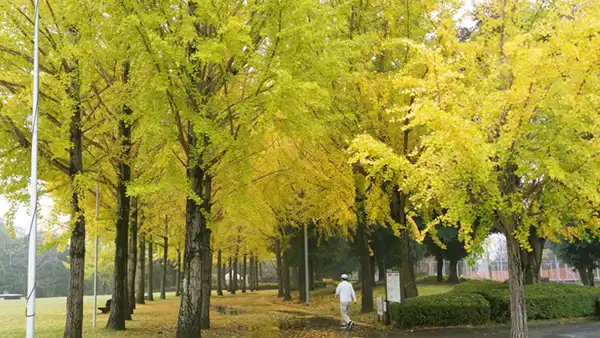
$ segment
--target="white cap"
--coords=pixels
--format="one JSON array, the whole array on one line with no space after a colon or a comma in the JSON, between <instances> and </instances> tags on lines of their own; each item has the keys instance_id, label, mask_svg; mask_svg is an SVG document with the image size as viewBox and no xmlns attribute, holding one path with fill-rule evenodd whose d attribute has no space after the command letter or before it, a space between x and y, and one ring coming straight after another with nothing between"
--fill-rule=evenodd
<instances>
[{"instance_id":1,"label":"white cap","mask_svg":"<svg viewBox=\"0 0 600 338\"><path fill-rule=\"evenodd\" d=\"M342 274L341 276L342 280L347 280L348 279L348 275L346 274Z\"/></svg>"}]
</instances>

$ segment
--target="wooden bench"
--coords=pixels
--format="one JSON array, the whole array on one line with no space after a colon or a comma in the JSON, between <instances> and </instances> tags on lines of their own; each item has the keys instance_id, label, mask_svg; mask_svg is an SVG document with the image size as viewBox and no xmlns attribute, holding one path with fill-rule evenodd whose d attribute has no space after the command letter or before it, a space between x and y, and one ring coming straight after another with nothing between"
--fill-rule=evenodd
<instances>
[{"instance_id":1,"label":"wooden bench","mask_svg":"<svg viewBox=\"0 0 600 338\"><path fill-rule=\"evenodd\" d=\"M20 294L8 294L4 293L6 294L0 294L0 300L19 300L23 298L24 296Z\"/></svg>"},{"instance_id":2,"label":"wooden bench","mask_svg":"<svg viewBox=\"0 0 600 338\"><path fill-rule=\"evenodd\" d=\"M105 306L106 307L102 307L98 308L102 313L103 314L109 313L110 311L112 300L113 299L108 299Z\"/></svg>"}]
</instances>

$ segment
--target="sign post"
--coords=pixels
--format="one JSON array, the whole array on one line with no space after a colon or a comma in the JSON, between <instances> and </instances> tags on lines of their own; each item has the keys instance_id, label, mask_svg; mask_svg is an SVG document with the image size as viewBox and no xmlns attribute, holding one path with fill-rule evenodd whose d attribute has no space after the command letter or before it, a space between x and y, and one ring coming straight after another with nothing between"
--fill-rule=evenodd
<instances>
[{"instance_id":1,"label":"sign post","mask_svg":"<svg viewBox=\"0 0 600 338\"><path fill-rule=\"evenodd\" d=\"M389 307L390 303L402 303L402 287L400 275L400 272L396 270L386 270L386 299L384 305L384 323L389 326L390 322Z\"/></svg>"}]
</instances>

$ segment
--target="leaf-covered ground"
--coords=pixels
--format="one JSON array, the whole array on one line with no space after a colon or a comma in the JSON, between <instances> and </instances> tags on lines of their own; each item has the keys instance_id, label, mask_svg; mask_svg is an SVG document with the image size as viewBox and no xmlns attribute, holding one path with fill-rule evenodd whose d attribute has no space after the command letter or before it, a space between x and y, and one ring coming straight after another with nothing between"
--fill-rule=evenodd
<instances>
[{"instance_id":1,"label":"leaf-covered ground","mask_svg":"<svg viewBox=\"0 0 600 338\"><path fill-rule=\"evenodd\" d=\"M239 291L236 295L212 296L211 329L203 331L203 337L341 337L363 336L367 332L380 332L385 329L378 323L375 314L358 314L360 307L356 304L352 310L352 317L357 323L356 329L351 333L339 329L339 309L337 301L333 296L335 290L331 287L318 290L311 294L311 306L299 304L295 301L286 303L276 297L276 291L265 291L243 294ZM159 300L156 294L154 302L149 302L145 305L138 305L132 321L127 322L127 330L120 332L105 329L108 315L98 315L97 329L92 329L93 297L85 297L84 328L84 337L175 337L179 302L179 298L169 293L166 300ZM46 298L37 300L36 337L40 338L61 337L63 332L65 317L66 298ZM24 337L25 333L25 301L0 301L0 338ZM451 286L420 286L420 294L430 294L450 291ZM99 296L98 304L103 304L111 296ZM381 294L383 290L377 289L376 294Z\"/></svg>"}]
</instances>

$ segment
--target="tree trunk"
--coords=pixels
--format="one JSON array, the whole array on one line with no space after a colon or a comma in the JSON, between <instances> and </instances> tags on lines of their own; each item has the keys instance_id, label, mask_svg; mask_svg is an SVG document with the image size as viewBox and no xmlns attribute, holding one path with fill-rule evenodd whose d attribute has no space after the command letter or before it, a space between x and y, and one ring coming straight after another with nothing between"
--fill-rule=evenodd
<instances>
[{"instance_id":1,"label":"tree trunk","mask_svg":"<svg viewBox=\"0 0 600 338\"><path fill-rule=\"evenodd\" d=\"M278 237L275 241L276 266L278 283L278 296L279 298L284 297L284 291L283 274L281 248L281 241Z\"/></svg>"},{"instance_id":2,"label":"tree trunk","mask_svg":"<svg viewBox=\"0 0 600 338\"><path fill-rule=\"evenodd\" d=\"M297 267L296 266L292 266L291 269L291 280L292 286L296 291L300 291L300 282L299 271Z\"/></svg>"},{"instance_id":3,"label":"tree trunk","mask_svg":"<svg viewBox=\"0 0 600 338\"><path fill-rule=\"evenodd\" d=\"M521 254L522 262L525 274L525 284L531 285L532 284L538 284L540 281L540 269L542 261L542 256L546 240L545 238L540 238L535 228L532 228L529 238L529 242L531 245L532 251L521 250Z\"/></svg>"},{"instance_id":4,"label":"tree trunk","mask_svg":"<svg viewBox=\"0 0 600 338\"><path fill-rule=\"evenodd\" d=\"M176 296L178 296L178 298L181 294L181 262L182 262L181 257L181 251L178 247L177 250L177 260L178 258L177 265L177 270L176 275L177 273L176 284Z\"/></svg>"},{"instance_id":5,"label":"tree trunk","mask_svg":"<svg viewBox=\"0 0 600 338\"><path fill-rule=\"evenodd\" d=\"M585 266L583 265L577 265L576 268L580 276L581 283L585 286L590 286L589 273L588 275L587 270Z\"/></svg>"},{"instance_id":6,"label":"tree trunk","mask_svg":"<svg viewBox=\"0 0 600 338\"><path fill-rule=\"evenodd\" d=\"M414 272L414 264L411 249L410 247L411 243L411 237L408 231L403 231L401 235L401 265L401 276L403 288L403 299L407 299L413 297L418 297L418 292L415 273Z\"/></svg>"},{"instance_id":7,"label":"tree trunk","mask_svg":"<svg viewBox=\"0 0 600 338\"><path fill-rule=\"evenodd\" d=\"M252 268L254 264L254 257L252 253L250 255L250 259L249 263L250 267L249 272L249 283L250 291L254 291L255 290L254 285L255 287L254 282L255 277L254 275L253 268ZM279 282L278 280L278 284L279 286Z\"/></svg>"},{"instance_id":8,"label":"tree trunk","mask_svg":"<svg viewBox=\"0 0 600 338\"><path fill-rule=\"evenodd\" d=\"M231 294L233 294L233 275L234 277L233 268L233 261L232 257L229 257L229 268L228 275L229 273L228 288L228 292Z\"/></svg>"},{"instance_id":9,"label":"tree trunk","mask_svg":"<svg viewBox=\"0 0 600 338\"><path fill-rule=\"evenodd\" d=\"M372 255L368 258L370 258L371 274L372 284L375 285L376 285L375 274L376 259L374 255Z\"/></svg>"},{"instance_id":10,"label":"tree trunk","mask_svg":"<svg viewBox=\"0 0 600 338\"><path fill-rule=\"evenodd\" d=\"M222 275L221 273L222 280L221 282L224 289L225 291L227 287L226 281L226 277L225 279L227 272L226 265L224 262L222 269Z\"/></svg>"},{"instance_id":11,"label":"tree trunk","mask_svg":"<svg viewBox=\"0 0 600 338\"><path fill-rule=\"evenodd\" d=\"M288 262L289 258L288 259L288 254L284 253L283 255L282 262L282 269L283 291L283 295L284 301L291 301L292 299L291 295L290 274L290 267Z\"/></svg>"},{"instance_id":12,"label":"tree trunk","mask_svg":"<svg viewBox=\"0 0 600 338\"><path fill-rule=\"evenodd\" d=\"M381 258L377 260L378 270L378 278L380 283L381 283L386 280L385 262L384 258Z\"/></svg>"},{"instance_id":13,"label":"tree trunk","mask_svg":"<svg viewBox=\"0 0 600 338\"><path fill-rule=\"evenodd\" d=\"M399 191L399 187L395 185L392 188L392 197L390 203L390 207L392 219L400 224L400 226L406 229L401 232L400 241L401 272L402 296L402 300L409 298L418 296L418 292L417 287L412 254L411 249L411 237L408 229L407 229L406 208L406 203L407 197Z\"/></svg>"},{"instance_id":14,"label":"tree trunk","mask_svg":"<svg viewBox=\"0 0 600 338\"><path fill-rule=\"evenodd\" d=\"M311 255L309 251L309 259L308 257L309 265L309 289L310 291L314 291L315 287L314 282L315 281L313 265L312 255Z\"/></svg>"},{"instance_id":15,"label":"tree trunk","mask_svg":"<svg viewBox=\"0 0 600 338\"><path fill-rule=\"evenodd\" d=\"M306 302L306 274L304 262L304 258L303 260L302 258L300 266L298 267L299 273L299 285L298 283L299 291L299 300L302 304ZM304 257L303 254L302 257Z\"/></svg>"},{"instance_id":16,"label":"tree trunk","mask_svg":"<svg viewBox=\"0 0 600 338\"><path fill-rule=\"evenodd\" d=\"M223 296L222 279L222 272L223 274L222 265L222 250L220 249L218 250L217 265L217 293L219 296Z\"/></svg>"},{"instance_id":17,"label":"tree trunk","mask_svg":"<svg viewBox=\"0 0 600 338\"><path fill-rule=\"evenodd\" d=\"M85 220L83 216L83 208L80 204L80 192L77 188L76 179L83 174L83 151L82 110L80 96L79 62L75 60L75 66L68 71L73 76L70 85L67 89L68 96L72 99L74 104L69 127L69 134L71 145L69 149L69 180L72 228L69 248L70 264L66 313L66 321L63 338L77 338L82 337L83 315L83 300L85 260Z\"/></svg>"},{"instance_id":18,"label":"tree trunk","mask_svg":"<svg viewBox=\"0 0 600 338\"><path fill-rule=\"evenodd\" d=\"M212 287L212 251L210 245L210 241L211 229L205 229L203 234L202 259L202 275L201 273L202 287L201 312L200 325L201 329L210 329L210 303Z\"/></svg>"},{"instance_id":19,"label":"tree trunk","mask_svg":"<svg viewBox=\"0 0 600 338\"><path fill-rule=\"evenodd\" d=\"M255 260L256 268L257 279L256 284L258 289L259 281L263 280L262 275L262 262L259 262L258 257L257 255Z\"/></svg>"},{"instance_id":20,"label":"tree trunk","mask_svg":"<svg viewBox=\"0 0 600 338\"><path fill-rule=\"evenodd\" d=\"M137 198L131 198L130 236L129 251L128 280L128 298L130 313L133 314L133 311L136 307L135 288L137 261L137 239L138 217Z\"/></svg>"},{"instance_id":21,"label":"tree trunk","mask_svg":"<svg viewBox=\"0 0 600 338\"><path fill-rule=\"evenodd\" d=\"M235 294L238 289L238 277L239 273L238 264L238 253L236 249L233 266L234 268L232 286L232 294Z\"/></svg>"},{"instance_id":22,"label":"tree trunk","mask_svg":"<svg viewBox=\"0 0 600 338\"><path fill-rule=\"evenodd\" d=\"M143 234L139 239L139 252L137 265L137 269L136 284L137 284L136 291L136 304L145 304L145 263L146 265L145 258L145 242Z\"/></svg>"},{"instance_id":23,"label":"tree trunk","mask_svg":"<svg viewBox=\"0 0 600 338\"><path fill-rule=\"evenodd\" d=\"M246 293L247 266L247 256L245 252L243 255L242 278L242 293Z\"/></svg>"},{"instance_id":24,"label":"tree trunk","mask_svg":"<svg viewBox=\"0 0 600 338\"><path fill-rule=\"evenodd\" d=\"M594 269L592 266L588 266L588 270L587 272L589 277L588 277L590 284L590 286L594 287L595 286L595 282Z\"/></svg>"},{"instance_id":25,"label":"tree trunk","mask_svg":"<svg viewBox=\"0 0 600 338\"><path fill-rule=\"evenodd\" d=\"M161 286L160 295L160 299L164 300L165 298L166 300L166 284L167 278L168 256L168 237L166 236L164 237L163 238L163 249L162 270Z\"/></svg>"},{"instance_id":26,"label":"tree trunk","mask_svg":"<svg viewBox=\"0 0 600 338\"><path fill-rule=\"evenodd\" d=\"M258 291L259 289L259 282L260 282L262 278L259 267L260 267L260 263L257 255L255 255L255 263L256 267L255 272L256 278L255 283L255 287Z\"/></svg>"},{"instance_id":27,"label":"tree trunk","mask_svg":"<svg viewBox=\"0 0 600 338\"><path fill-rule=\"evenodd\" d=\"M450 260L450 265L449 269L450 269L449 273L449 277L448 281L451 283L458 283L460 282L458 272L458 261L454 259Z\"/></svg>"},{"instance_id":28,"label":"tree trunk","mask_svg":"<svg viewBox=\"0 0 600 338\"><path fill-rule=\"evenodd\" d=\"M199 166L201 159L191 155L188 160L188 178L191 183L191 190L198 196L202 197L202 203L198 204L196 199L188 195L186 207L186 233L184 257L184 282L178 321L177 338L197 338L200 334L202 326L208 324L209 312L201 310L211 299L205 295L210 295L211 288L210 279L211 263L205 266L209 262L213 261L210 249L210 231L207 227L207 218L210 214L211 197L212 193L211 176ZM208 137L203 137L201 145L193 127L193 123L188 123L188 144L192 153L203 147L208 145Z\"/></svg>"},{"instance_id":29,"label":"tree trunk","mask_svg":"<svg viewBox=\"0 0 600 338\"><path fill-rule=\"evenodd\" d=\"M125 330L125 319L131 319L131 313L128 308L127 289L128 236L130 209L130 198L127 194L127 185L131 178L131 169L129 165L129 161L131 150L131 122L127 121L127 117L131 116L132 112L129 107L123 106L123 115L119 120L119 134L120 146L122 153L118 162L119 167L119 171L117 187L117 213L115 245L114 278L112 300L109 319L106 327L117 330ZM129 62L124 62L123 67L123 83L127 84L129 75Z\"/></svg>"},{"instance_id":30,"label":"tree trunk","mask_svg":"<svg viewBox=\"0 0 600 338\"><path fill-rule=\"evenodd\" d=\"M153 242L152 235L149 236L148 247L148 273L147 277L148 281L148 289L147 300L150 301L154 301L153 294Z\"/></svg>"},{"instance_id":31,"label":"tree trunk","mask_svg":"<svg viewBox=\"0 0 600 338\"><path fill-rule=\"evenodd\" d=\"M437 253L436 256L436 269L437 267L436 276L436 281L440 283L444 281L443 270L444 261L443 256L441 253Z\"/></svg>"},{"instance_id":32,"label":"tree trunk","mask_svg":"<svg viewBox=\"0 0 600 338\"><path fill-rule=\"evenodd\" d=\"M523 277L523 269L521 265L521 252L519 242L509 233L507 236L508 264L509 274L510 311L511 317L511 338L528 338L528 331L526 310L525 303Z\"/></svg>"},{"instance_id":33,"label":"tree trunk","mask_svg":"<svg viewBox=\"0 0 600 338\"><path fill-rule=\"evenodd\" d=\"M371 312L374 310L373 299L373 277L368 240L367 225L367 218L365 206L366 200L365 191L366 177L362 168L356 166L353 168L355 179L355 203L357 222L357 228L354 241L358 249L360 264L361 296L361 313Z\"/></svg>"}]
</instances>

